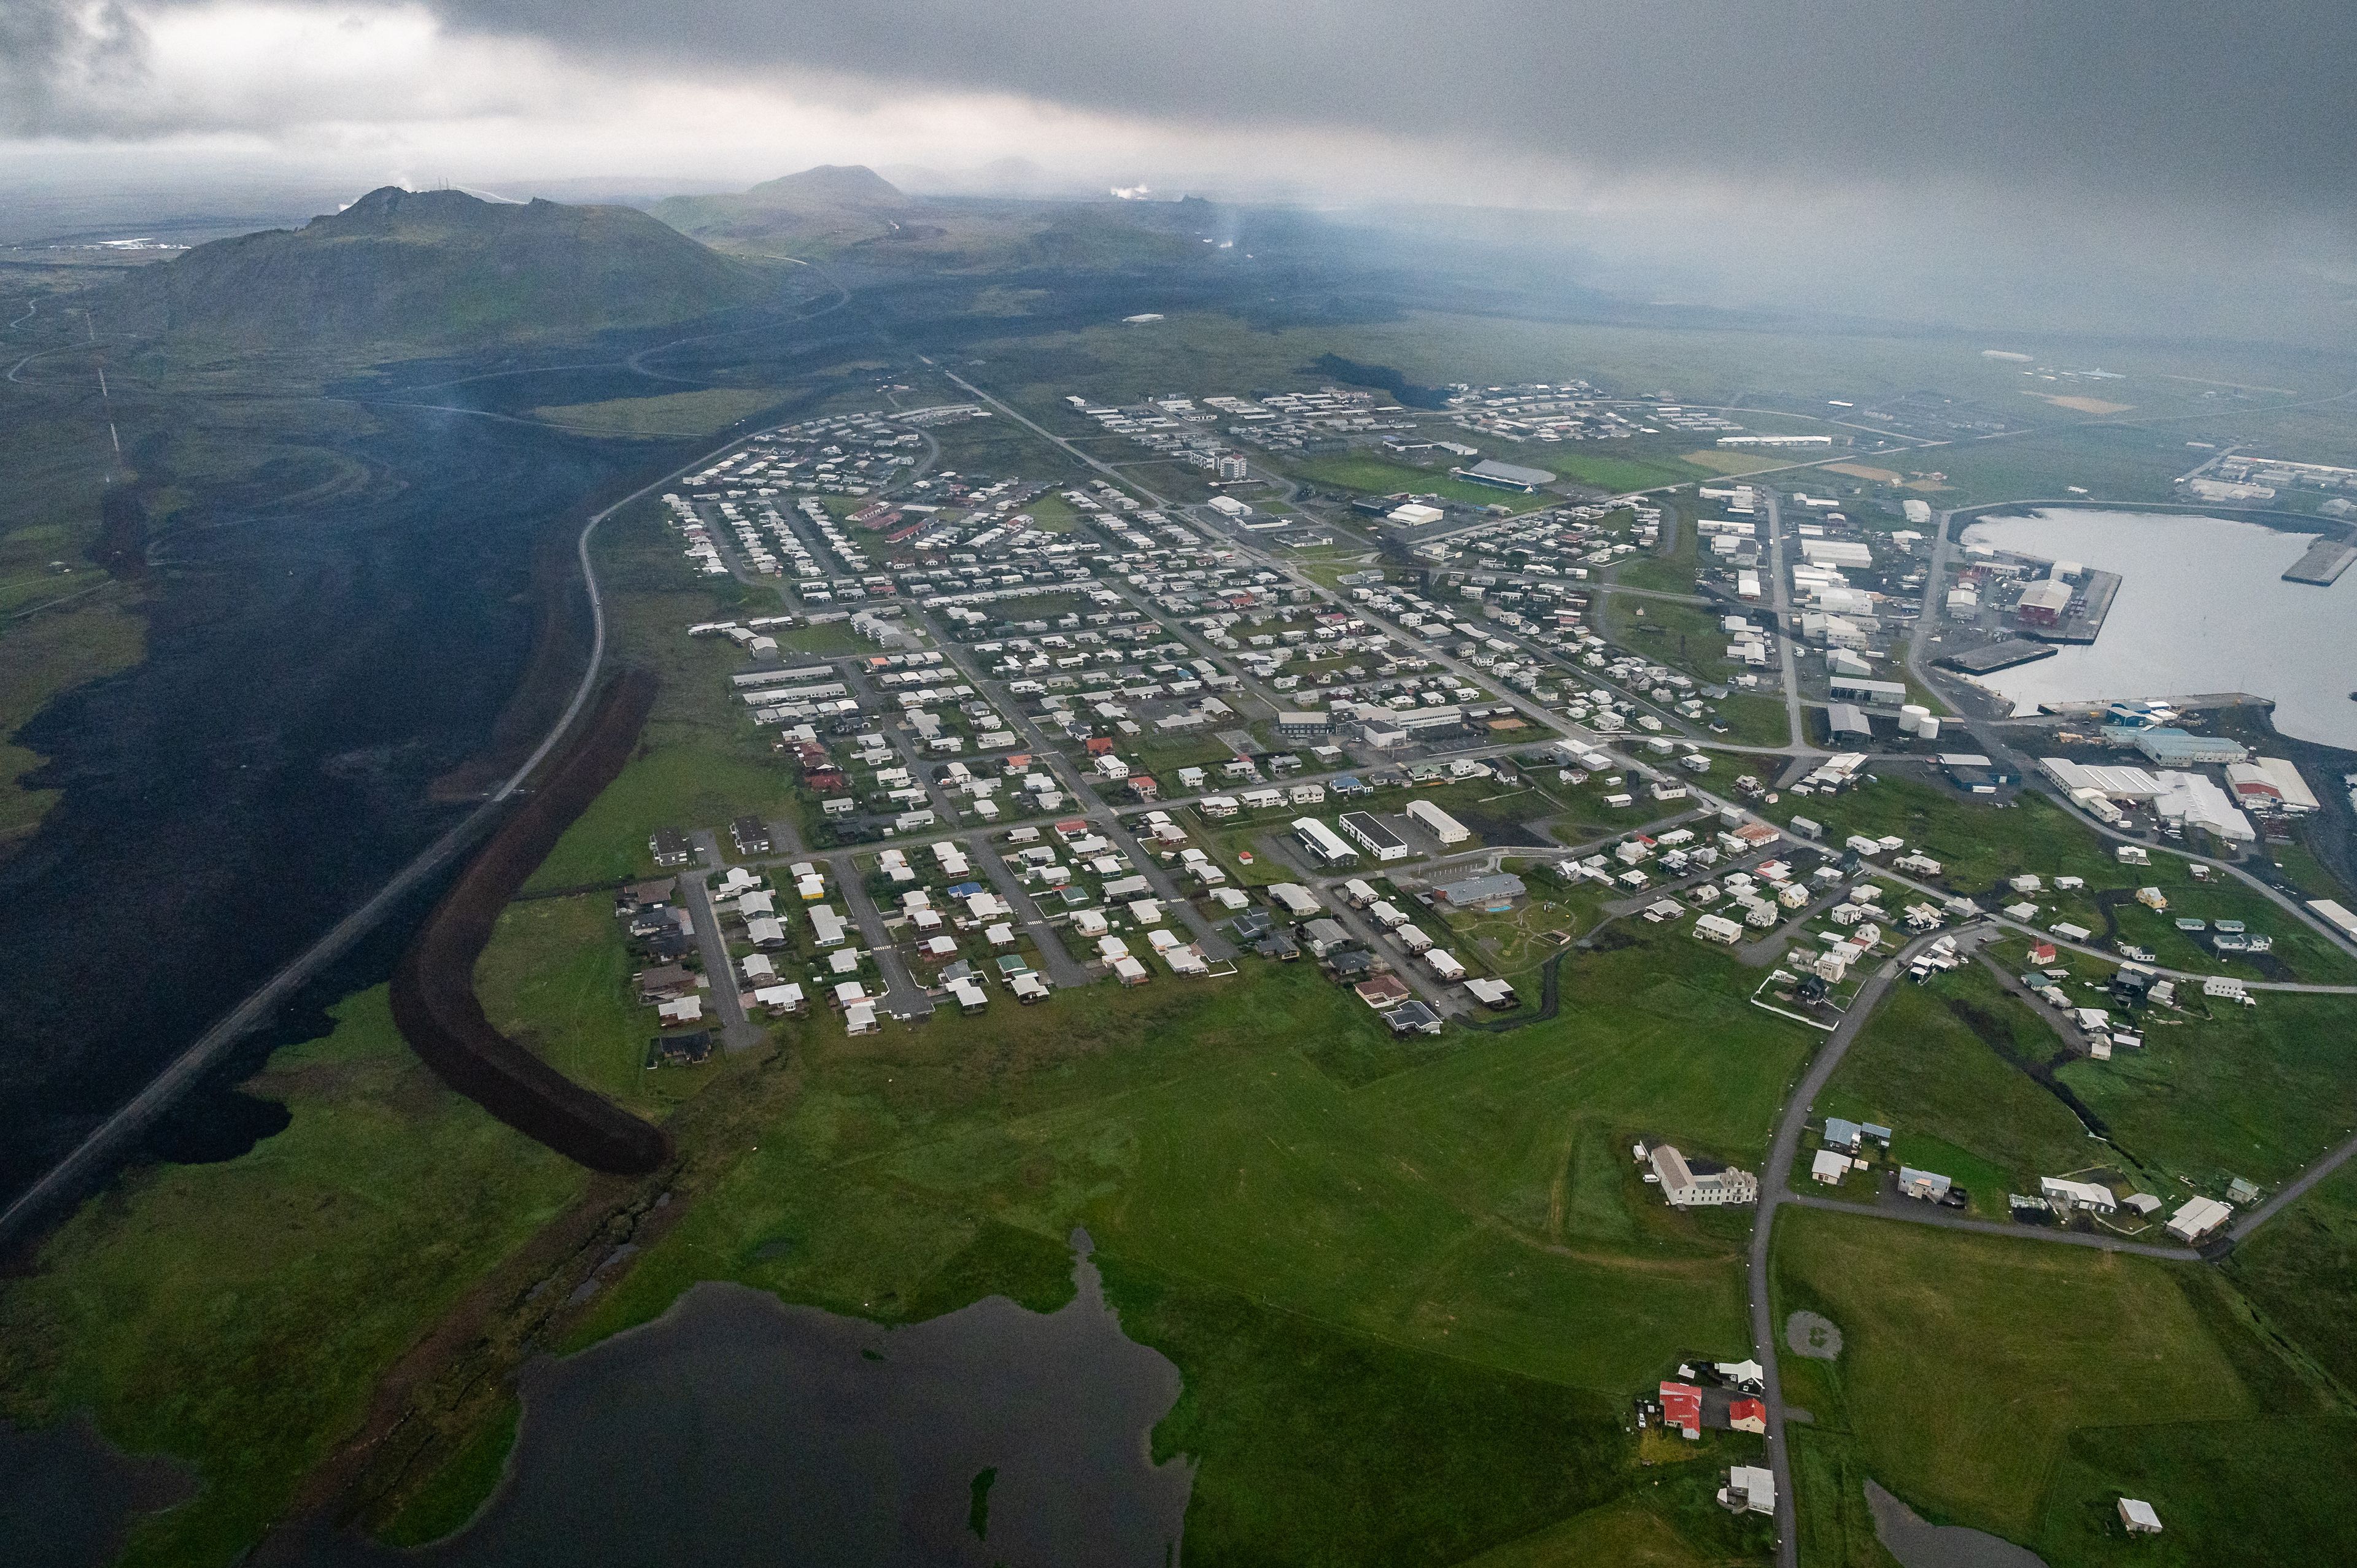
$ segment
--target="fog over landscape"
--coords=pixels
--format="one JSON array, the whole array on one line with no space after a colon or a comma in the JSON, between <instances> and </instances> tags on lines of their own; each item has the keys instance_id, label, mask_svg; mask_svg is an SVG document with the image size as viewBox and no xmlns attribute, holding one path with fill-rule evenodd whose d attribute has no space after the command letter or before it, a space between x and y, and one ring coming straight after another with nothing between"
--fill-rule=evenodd
<instances>
[{"instance_id":1,"label":"fog over landscape","mask_svg":"<svg viewBox=\"0 0 2357 1568\"><path fill-rule=\"evenodd\" d=\"M1123 10L1055 0L1010 9L938 0L880 7L698 0L675 6L475 0L388 5L244 0L8 0L0 27L0 171L23 184L112 178L298 179L318 187L452 181L533 195L541 183L589 176L696 188L826 161L879 166L912 188L1094 193L1115 188L1349 208L1483 206L1546 215L1532 235L1567 252L1585 283L1695 303L1940 322L2290 338L2357 326L2357 135L2342 105L2357 23L2347 6L2284 4L2231 16L2189 0L2100 7L1986 0L1896 13L1882 4L1516 4L1263 6L1220 1Z\"/></svg>"}]
</instances>

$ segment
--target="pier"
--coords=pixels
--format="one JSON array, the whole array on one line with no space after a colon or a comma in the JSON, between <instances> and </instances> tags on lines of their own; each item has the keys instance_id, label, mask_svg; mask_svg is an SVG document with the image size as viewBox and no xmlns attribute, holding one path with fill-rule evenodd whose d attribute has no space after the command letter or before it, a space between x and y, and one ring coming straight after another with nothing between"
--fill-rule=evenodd
<instances>
[{"instance_id":1,"label":"pier","mask_svg":"<svg viewBox=\"0 0 2357 1568\"><path fill-rule=\"evenodd\" d=\"M2330 587L2357 557L2357 544L2326 534L2316 539L2300 559L2280 575L2285 581Z\"/></svg>"}]
</instances>

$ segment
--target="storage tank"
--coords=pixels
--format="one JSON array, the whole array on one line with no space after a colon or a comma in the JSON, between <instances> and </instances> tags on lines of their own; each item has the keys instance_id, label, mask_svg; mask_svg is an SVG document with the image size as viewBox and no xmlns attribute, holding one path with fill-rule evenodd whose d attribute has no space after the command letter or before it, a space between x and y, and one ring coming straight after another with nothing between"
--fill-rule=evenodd
<instances>
[{"instance_id":1,"label":"storage tank","mask_svg":"<svg viewBox=\"0 0 2357 1568\"><path fill-rule=\"evenodd\" d=\"M1939 717L1928 715L1921 720L1919 733L1923 739L1935 740L1939 737L1942 721Z\"/></svg>"},{"instance_id":2,"label":"storage tank","mask_svg":"<svg viewBox=\"0 0 2357 1568\"><path fill-rule=\"evenodd\" d=\"M1928 707L1921 704L1905 704L1900 708L1900 725L1903 733L1920 735L1924 733L1922 725L1930 716Z\"/></svg>"}]
</instances>

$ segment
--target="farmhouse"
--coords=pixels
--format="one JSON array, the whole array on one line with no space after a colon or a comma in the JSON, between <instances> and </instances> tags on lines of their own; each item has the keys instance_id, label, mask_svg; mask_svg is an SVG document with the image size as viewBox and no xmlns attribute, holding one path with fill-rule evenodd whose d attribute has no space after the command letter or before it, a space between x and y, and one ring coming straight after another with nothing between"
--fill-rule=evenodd
<instances>
[{"instance_id":1,"label":"farmhouse","mask_svg":"<svg viewBox=\"0 0 2357 1568\"><path fill-rule=\"evenodd\" d=\"M1698 1441L1701 1434L1702 1410L1702 1391L1694 1385L1665 1381L1659 1385L1659 1396L1663 1413L1664 1424L1679 1429L1689 1441Z\"/></svg>"},{"instance_id":2,"label":"farmhouse","mask_svg":"<svg viewBox=\"0 0 2357 1568\"><path fill-rule=\"evenodd\" d=\"M1710 1207L1752 1203L1758 1198L1757 1176L1731 1167L1706 1174L1695 1174L1679 1151L1672 1145L1661 1144L1652 1149L1649 1160L1667 1201L1673 1208Z\"/></svg>"},{"instance_id":3,"label":"farmhouse","mask_svg":"<svg viewBox=\"0 0 2357 1568\"><path fill-rule=\"evenodd\" d=\"M2186 1202L2166 1224L2165 1230L2181 1241L2190 1244L2215 1230L2232 1216L2231 1206L2202 1197L2196 1197Z\"/></svg>"},{"instance_id":4,"label":"farmhouse","mask_svg":"<svg viewBox=\"0 0 2357 1568\"><path fill-rule=\"evenodd\" d=\"M2083 1208L2097 1214L2109 1214L2116 1209L2117 1200L2109 1189L2096 1184L2055 1177L2040 1177L2040 1195L2058 1211L2067 1213L2075 1208Z\"/></svg>"},{"instance_id":5,"label":"farmhouse","mask_svg":"<svg viewBox=\"0 0 2357 1568\"><path fill-rule=\"evenodd\" d=\"M1772 1470L1760 1466L1737 1466L1730 1467L1728 1482L1717 1495L1721 1505L1736 1512L1746 1511L1773 1516L1776 1509L1776 1490Z\"/></svg>"}]
</instances>

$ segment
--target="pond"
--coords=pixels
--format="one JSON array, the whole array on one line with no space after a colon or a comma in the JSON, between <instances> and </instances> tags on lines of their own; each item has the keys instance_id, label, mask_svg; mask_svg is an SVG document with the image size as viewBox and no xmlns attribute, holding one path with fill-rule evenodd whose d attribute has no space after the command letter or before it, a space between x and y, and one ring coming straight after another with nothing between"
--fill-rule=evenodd
<instances>
[{"instance_id":1,"label":"pond","mask_svg":"<svg viewBox=\"0 0 2357 1568\"><path fill-rule=\"evenodd\" d=\"M123 1455L102 1439L87 1415L79 1415L45 1429L24 1431L0 1421L0 1473L7 1481L0 1490L0 1561L16 1568L98 1568L115 1560L140 1516L185 1501L197 1488L194 1476L169 1459Z\"/></svg>"},{"instance_id":2,"label":"pond","mask_svg":"<svg viewBox=\"0 0 2357 1568\"><path fill-rule=\"evenodd\" d=\"M1075 1299L1045 1316L996 1296L919 1326L893 1328L780 1302L766 1293L730 1283L699 1283L658 1321L526 1373L519 1442L501 1488L469 1529L419 1556L431 1563L486 1568L564 1562L577 1568L640 1563L1055 1565L1157 1568L1175 1561L1193 1477L1189 1460L1152 1461L1148 1435L1179 1396L1180 1374L1162 1355L1128 1338L1107 1302L1083 1232L1075 1232ZM353 1561L398 1561L370 1550Z\"/></svg>"}]
</instances>

